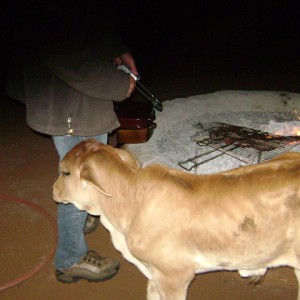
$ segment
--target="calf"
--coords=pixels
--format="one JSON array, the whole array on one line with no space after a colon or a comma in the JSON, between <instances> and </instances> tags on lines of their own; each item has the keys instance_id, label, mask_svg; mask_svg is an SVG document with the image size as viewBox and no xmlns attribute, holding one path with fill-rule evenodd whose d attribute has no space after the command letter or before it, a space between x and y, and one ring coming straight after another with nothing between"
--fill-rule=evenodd
<instances>
[{"instance_id":1,"label":"calf","mask_svg":"<svg viewBox=\"0 0 300 300\"><path fill-rule=\"evenodd\" d=\"M195 175L160 165L153 165L141 168L136 160L127 151L102 144L94 140L86 140L73 148L61 162L60 169L61 174L55 183L53 189L54 200L61 203L72 203L80 209L94 215L101 215L101 222L110 232L114 246L148 278L147 299L181 300L186 299L188 287L195 274L218 270L237 270L242 277L263 276L268 268L286 266L294 268L297 279L300 280L300 159L300 153L287 153L267 162L211 175Z\"/></svg>"}]
</instances>

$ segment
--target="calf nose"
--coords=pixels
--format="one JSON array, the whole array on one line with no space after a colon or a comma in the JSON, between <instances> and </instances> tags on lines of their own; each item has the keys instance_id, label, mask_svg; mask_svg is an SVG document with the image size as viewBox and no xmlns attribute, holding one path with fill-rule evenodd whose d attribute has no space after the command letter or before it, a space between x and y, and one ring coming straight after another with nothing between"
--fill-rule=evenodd
<instances>
[{"instance_id":1,"label":"calf nose","mask_svg":"<svg viewBox=\"0 0 300 300\"><path fill-rule=\"evenodd\" d=\"M57 188L56 190L55 183L52 188L52 192L53 198L56 202L61 202L59 200L58 193Z\"/></svg>"}]
</instances>

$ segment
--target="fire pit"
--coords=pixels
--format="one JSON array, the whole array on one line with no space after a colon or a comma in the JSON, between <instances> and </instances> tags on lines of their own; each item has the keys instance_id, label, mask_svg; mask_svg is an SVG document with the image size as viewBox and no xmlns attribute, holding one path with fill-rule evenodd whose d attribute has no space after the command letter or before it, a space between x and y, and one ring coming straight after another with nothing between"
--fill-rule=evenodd
<instances>
[{"instance_id":1,"label":"fire pit","mask_svg":"<svg viewBox=\"0 0 300 300\"><path fill-rule=\"evenodd\" d=\"M162 163L175 168L195 173L207 174L232 169L243 165L255 163L269 159L289 150L299 151L298 138L294 137L295 133L286 129L300 128L298 117L300 110L300 95L282 92L234 91L224 91L205 95L201 95L164 102L164 111L157 114L156 122L158 126L151 139L145 144L126 145L127 149L132 152L143 165L154 163ZM241 135L246 133L246 137Z\"/></svg>"}]
</instances>

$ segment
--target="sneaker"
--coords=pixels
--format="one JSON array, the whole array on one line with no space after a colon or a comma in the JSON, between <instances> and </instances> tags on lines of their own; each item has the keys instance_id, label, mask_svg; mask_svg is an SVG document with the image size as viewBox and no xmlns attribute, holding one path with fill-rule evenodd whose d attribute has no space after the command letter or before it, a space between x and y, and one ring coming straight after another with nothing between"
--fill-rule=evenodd
<instances>
[{"instance_id":1,"label":"sneaker","mask_svg":"<svg viewBox=\"0 0 300 300\"><path fill-rule=\"evenodd\" d=\"M56 276L57 280L66 283L72 283L77 281L81 279L85 279L91 282L95 282L104 281L109 279L113 277L117 272L119 268L119 262L115 260L108 258L104 258L99 255L94 251L88 251L85 256L84 256L76 263L68 269L60 270L56 270Z\"/></svg>"},{"instance_id":2,"label":"sneaker","mask_svg":"<svg viewBox=\"0 0 300 300\"><path fill-rule=\"evenodd\" d=\"M83 232L85 235L90 233L94 231L95 231L98 226L100 221L100 217L98 216L88 215L86 220L85 223L84 227Z\"/></svg>"}]
</instances>

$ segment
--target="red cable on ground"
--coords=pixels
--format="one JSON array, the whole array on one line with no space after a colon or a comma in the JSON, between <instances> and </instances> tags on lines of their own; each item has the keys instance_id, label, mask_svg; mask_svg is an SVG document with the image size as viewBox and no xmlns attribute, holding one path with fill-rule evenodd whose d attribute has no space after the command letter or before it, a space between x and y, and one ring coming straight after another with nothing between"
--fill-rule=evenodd
<instances>
[{"instance_id":1,"label":"red cable on ground","mask_svg":"<svg viewBox=\"0 0 300 300\"><path fill-rule=\"evenodd\" d=\"M38 264L32 269L18 278L14 280L8 282L0 287L0 291L2 291L9 288L14 286L26 280L32 276L36 273L44 266L48 263L53 256L55 252L57 240L57 228L56 221L51 217L49 213L39 206L28 201L21 199L5 195L0 195L0 199L2 199L21 204L23 204L37 211L45 217L49 222L52 227L54 236L55 242L53 247L46 258L40 263Z\"/></svg>"}]
</instances>

